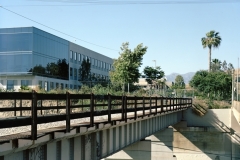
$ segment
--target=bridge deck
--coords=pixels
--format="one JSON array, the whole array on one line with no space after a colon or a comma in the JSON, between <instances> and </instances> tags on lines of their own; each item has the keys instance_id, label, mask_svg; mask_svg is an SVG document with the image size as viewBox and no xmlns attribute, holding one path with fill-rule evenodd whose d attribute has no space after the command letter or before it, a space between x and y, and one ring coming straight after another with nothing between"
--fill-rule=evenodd
<instances>
[{"instance_id":1,"label":"bridge deck","mask_svg":"<svg viewBox=\"0 0 240 160\"><path fill-rule=\"evenodd\" d=\"M30 126L16 127L4 129L0 129L0 144L7 143L11 140L20 139L31 139L31 131L29 131L29 130L31 126L29 125ZM55 132L66 132L66 125L63 123L67 123L65 121L61 121L59 122L53 122L50 124L42 124L38 125L40 126L37 132L37 138L39 138L48 134L51 134ZM73 120L72 124L71 125L71 130L81 127L85 127L89 128L90 126L90 122L89 118L81 118L79 119ZM153 114L161 114L166 114L174 111L167 111L166 109L163 111L159 108L156 113L155 113L155 109L150 112L150 110L145 110L145 114L144 116L142 111L138 111L137 114L137 118L141 118L148 117ZM96 127L97 130L99 125L100 124L108 124L108 117L106 116L98 116L100 117L95 117L94 123ZM111 125L115 125L119 122L122 121L121 114L113 114L112 117L111 121ZM134 113L135 112L131 112L127 114L127 119L130 120L135 118ZM53 126L55 127L50 127Z\"/></svg>"}]
</instances>

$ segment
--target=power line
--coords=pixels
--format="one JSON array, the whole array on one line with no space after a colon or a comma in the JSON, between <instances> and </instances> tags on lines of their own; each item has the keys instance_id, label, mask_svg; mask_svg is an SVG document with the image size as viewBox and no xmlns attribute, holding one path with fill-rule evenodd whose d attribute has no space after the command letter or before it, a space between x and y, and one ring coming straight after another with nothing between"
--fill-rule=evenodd
<instances>
[{"instance_id":1,"label":"power line","mask_svg":"<svg viewBox=\"0 0 240 160\"><path fill-rule=\"evenodd\" d=\"M198 0L183 0L185 1L179 0L171 0L167 1L159 0L152 1L140 0L132 0L128 1L124 0L120 1L106 0L68 0L36 0L34 1L49 2L54 2L67 3L65 4L55 4L45 5L47 4L41 5L10 5L13 6L71 6L80 6L85 4L86 5L134 5L138 4L143 5L160 4L158 5L165 4L194 4L219 3L239 3L240 1L238 0ZM65 5L68 3L74 3L74 5Z\"/></svg>"},{"instance_id":2,"label":"power line","mask_svg":"<svg viewBox=\"0 0 240 160\"><path fill-rule=\"evenodd\" d=\"M33 22L43 26L50 29L65 35L73 38L84 42L89 44L94 45L98 47L104 48L109 50L118 51L120 50L118 50L106 47L96 44L83 40L68 34L58 30L54 28L48 26L39 22L29 18L13 11L6 8L2 6L0 6L1 8L17 15Z\"/></svg>"},{"instance_id":3,"label":"power line","mask_svg":"<svg viewBox=\"0 0 240 160\"><path fill-rule=\"evenodd\" d=\"M119 1L109 0L31 0L33 1L48 2L66 3L64 4L45 4L25 5L5 5L2 7L16 7L20 6L27 7L46 7L50 6L51 7L56 6L73 7L77 6L96 5L155 5L174 4L202 4L221 3L239 3L240 1L240 0L182 0L170 0L166 1L162 0L154 0L150 1L146 0L123 0Z\"/></svg>"}]
</instances>

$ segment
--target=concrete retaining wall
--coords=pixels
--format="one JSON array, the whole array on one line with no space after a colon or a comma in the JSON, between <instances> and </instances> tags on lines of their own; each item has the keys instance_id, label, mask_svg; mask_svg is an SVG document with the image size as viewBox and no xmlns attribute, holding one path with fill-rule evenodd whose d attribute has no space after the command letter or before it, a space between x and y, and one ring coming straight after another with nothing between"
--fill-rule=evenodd
<instances>
[{"instance_id":1,"label":"concrete retaining wall","mask_svg":"<svg viewBox=\"0 0 240 160\"><path fill-rule=\"evenodd\" d=\"M134 156L128 159L134 159L138 160L140 154L145 155L147 149L148 151L145 160L155 160L164 159L171 160L175 159L180 160L235 160L240 159L240 128L235 117L234 117L231 109L213 109L209 110L205 115L201 117L193 113L191 109L186 110L188 111L184 111L184 119L179 123L173 126L157 132L150 136L145 138L146 141L137 142L135 146L131 146L131 150L135 150L135 156L137 153L138 157ZM125 149L115 154L108 159L127 159L126 154L130 148L125 148ZM137 152L139 145L144 145L145 149L144 152ZM151 141L151 147L148 145ZM149 151L149 147L151 150Z\"/></svg>"}]
</instances>

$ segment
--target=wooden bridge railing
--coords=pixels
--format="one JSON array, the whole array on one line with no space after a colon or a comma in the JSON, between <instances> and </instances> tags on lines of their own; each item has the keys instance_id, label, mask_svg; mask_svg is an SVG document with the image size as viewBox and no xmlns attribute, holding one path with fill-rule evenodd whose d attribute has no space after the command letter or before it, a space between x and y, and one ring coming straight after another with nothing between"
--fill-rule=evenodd
<instances>
[{"instance_id":1,"label":"wooden bridge railing","mask_svg":"<svg viewBox=\"0 0 240 160\"><path fill-rule=\"evenodd\" d=\"M12 93L0 92L0 101L4 102L9 101L13 101L12 106L2 107L0 103L0 129L3 128L17 127L22 126L31 125L31 138L36 141L37 137L37 125L39 124L66 120L66 132L70 132L71 127L70 122L73 119L84 118L89 117L90 121L89 126L92 127L98 122L94 122L94 116L100 116L107 115L108 119L104 123L110 123L113 125L116 120L112 120L112 114L121 114L121 121L127 122L128 117L126 113L132 112L133 114L131 118L136 119L140 117L148 116L154 114L167 112L171 111L182 110L192 106L192 98L178 98L156 97L136 97L105 95L83 94L71 94L67 92L66 94L45 94L37 93L34 91L31 93L22 93L16 92ZM9 112L13 112L13 116L7 116L3 114ZM136 114L139 110L142 114L140 115ZM23 103L23 101L28 101L31 103ZM55 101L57 103L52 103Z\"/></svg>"}]
</instances>

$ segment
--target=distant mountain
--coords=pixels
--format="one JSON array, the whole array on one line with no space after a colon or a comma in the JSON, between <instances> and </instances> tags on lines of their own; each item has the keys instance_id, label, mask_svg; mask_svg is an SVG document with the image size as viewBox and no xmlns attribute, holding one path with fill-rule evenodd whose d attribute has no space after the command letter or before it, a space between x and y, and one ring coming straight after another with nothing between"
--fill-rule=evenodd
<instances>
[{"instance_id":1,"label":"distant mountain","mask_svg":"<svg viewBox=\"0 0 240 160\"><path fill-rule=\"evenodd\" d=\"M185 84L188 84L189 82L195 74L195 72L190 72L183 74L175 73L169 74L171 75L166 75L167 81L172 82L174 82L177 75L181 75L184 79Z\"/></svg>"}]
</instances>

